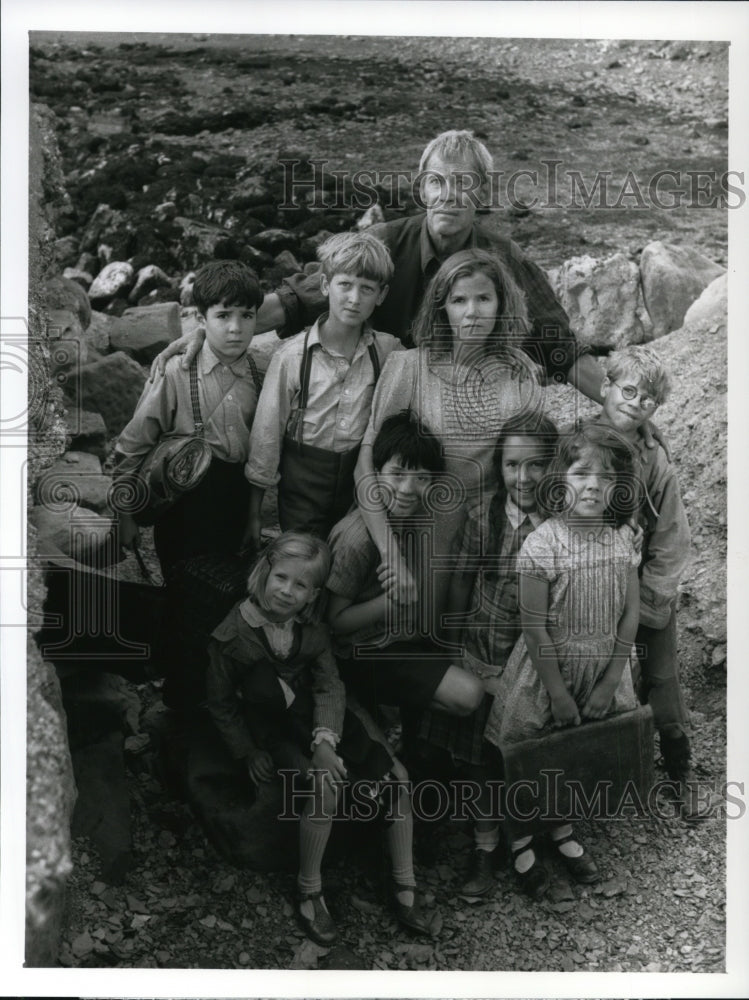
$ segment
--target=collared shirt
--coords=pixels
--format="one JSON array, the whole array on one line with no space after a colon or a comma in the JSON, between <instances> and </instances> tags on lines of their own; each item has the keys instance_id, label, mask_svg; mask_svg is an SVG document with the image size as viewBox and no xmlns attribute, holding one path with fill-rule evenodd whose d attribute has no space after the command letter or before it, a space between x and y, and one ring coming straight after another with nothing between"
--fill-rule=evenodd
<instances>
[{"instance_id":1,"label":"collared shirt","mask_svg":"<svg viewBox=\"0 0 749 1000\"><path fill-rule=\"evenodd\" d=\"M364 328L351 361L325 347L320 340L321 317L310 329L307 342L311 355L308 403L304 412L294 412L299 403L301 391L300 375L306 334L301 333L281 346L273 356L266 374L251 435L246 475L250 483L267 489L279 481L278 467L290 419L300 418L303 443L337 453L346 452L360 444L368 423L375 383L375 373L369 353L369 346L375 344L381 366L392 351L402 351L402 345L391 334L375 333L368 325Z\"/></svg>"},{"instance_id":2,"label":"collared shirt","mask_svg":"<svg viewBox=\"0 0 749 1000\"><path fill-rule=\"evenodd\" d=\"M197 366L199 400L205 439L218 459L234 463L246 463L249 449L249 432L257 403L257 393L246 356L242 356L230 365L220 362L206 341L198 355ZM195 430L190 390L190 372L181 368L181 357L177 356L168 361L164 375L146 384L132 419L122 431L115 449L116 476L136 472L146 456L165 434L175 433L189 435Z\"/></svg>"},{"instance_id":3,"label":"collared shirt","mask_svg":"<svg viewBox=\"0 0 749 1000\"><path fill-rule=\"evenodd\" d=\"M497 232L495 220L480 222L476 220L465 248L484 249L496 254L506 266L525 295L531 329L521 346L545 371L549 377L565 377L577 358L588 351L579 345L569 327L568 317L556 299L544 272L524 255L516 243ZM385 300L372 314L372 325L398 336L407 347L413 346L409 331L423 298L425 289L441 262L429 236L425 214L420 214L372 226L369 232L383 241L390 251L395 270ZM288 336L312 322L326 306L321 292L318 273L295 275L287 279L277 291L285 314L284 334Z\"/></svg>"},{"instance_id":4,"label":"collared shirt","mask_svg":"<svg viewBox=\"0 0 749 1000\"><path fill-rule=\"evenodd\" d=\"M527 512L520 509L508 495L505 502L505 512L513 529L518 529L528 517L534 529L538 527L543 522L544 518L538 511L533 511Z\"/></svg>"}]
</instances>

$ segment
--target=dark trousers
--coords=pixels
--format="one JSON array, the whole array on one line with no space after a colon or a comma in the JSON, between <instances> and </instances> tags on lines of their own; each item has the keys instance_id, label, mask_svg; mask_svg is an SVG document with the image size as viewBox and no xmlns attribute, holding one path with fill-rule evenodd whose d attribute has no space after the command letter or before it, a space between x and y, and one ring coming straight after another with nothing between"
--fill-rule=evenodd
<instances>
[{"instance_id":1,"label":"dark trousers","mask_svg":"<svg viewBox=\"0 0 749 1000\"><path fill-rule=\"evenodd\" d=\"M214 458L205 477L195 489L185 494L154 526L154 543L166 584L166 607L163 621L165 682L163 696L169 707L188 710L204 701L208 632L203 615L192 614L184 591L192 585L185 575L183 562L199 556L227 556L227 571L234 568L234 560L245 529L249 507L249 488L242 463L228 463ZM209 627L219 623L221 615Z\"/></svg>"},{"instance_id":2,"label":"dark trousers","mask_svg":"<svg viewBox=\"0 0 749 1000\"><path fill-rule=\"evenodd\" d=\"M249 485L244 476L243 463L228 463L214 457L206 475L197 487L187 493L157 521L154 527L154 544L166 581L174 564L184 559L207 552L231 554L238 550L247 521L249 508Z\"/></svg>"},{"instance_id":3,"label":"dark trousers","mask_svg":"<svg viewBox=\"0 0 749 1000\"><path fill-rule=\"evenodd\" d=\"M643 625L639 626L636 637L636 643L642 672L643 684L641 699L652 707L655 727L670 740L687 735L688 723L688 713L680 683L676 636L676 615L673 609L666 628L656 629Z\"/></svg>"},{"instance_id":4,"label":"dark trousers","mask_svg":"<svg viewBox=\"0 0 749 1000\"><path fill-rule=\"evenodd\" d=\"M280 468L280 479L278 496L279 520L281 529L307 532L326 538L332 528L351 508L354 498L354 471L359 451L358 447L342 453L337 453L284 438Z\"/></svg>"}]
</instances>

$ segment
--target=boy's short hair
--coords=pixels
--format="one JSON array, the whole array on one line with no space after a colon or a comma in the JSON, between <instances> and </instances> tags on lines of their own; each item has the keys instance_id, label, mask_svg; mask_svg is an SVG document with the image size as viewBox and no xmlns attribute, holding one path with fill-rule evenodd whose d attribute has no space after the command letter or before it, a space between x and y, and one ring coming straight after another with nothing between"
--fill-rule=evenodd
<instances>
[{"instance_id":1,"label":"boy's short hair","mask_svg":"<svg viewBox=\"0 0 749 1000\"><path fill-rule=\"evenodd\" d=\"M625 374L635 375L644 383L646 390L659 405L667 399L671 389L671 382L667 368L655 350L648 345L631 345L611 353L604 361L604 372L611 382Z\"/></svg>"},{"instance_id":2,"label":"boy's short hair","mask_svg":"<svg viewBox=\"0 0 749 1000\"><path fill-rule=\"evenodd\" d=\"M209 307L223 303L228 306L261 307L264 298L257 275L248 265L236 260L216 260L205 264L196 273L192 290L193 303L204 316Z\"/></svg>"},{"instance_id":3,"label":"boy's short hair","mask_svg":"<svg viewBox=\"0 0 749 1000\"><path fill-rule=\"evenodd\" d=\"M341 273L364 278L386 285L390 283L394 272L394 268L390 252L383 242L369 232L341 232L328 238L317 248L317 255L322 264L322 270L328 280Z\"/></svg>"},{"instance_id":4,"label":"boy's short hair","mask_svg":"<svg viewBox=\"0 0 749 1000\"><path fill-rule=\"evenodd\" d=\"M445 471L445 463L440 440L409 410L404 410L385 419L382 424L373 444L372 457L374 469L378 471L393 457L400 458L406 468L422 468L436 475Z\"/></svg>"},{"instance_id":5,"label":"boy's short hair","mask_svg":"<svg viewBox=\"0 0 749 1000\"><path fill-rule=\"evenodd\" d=\"M487 147L468 130L447 130L436 137L428 143L422 154L419 165L420 174L427 171L430 158L436 154L444 160L449 162L458 160L468 162L473 161L475 165L482 186L487 182L489 175L493 170L493 158Z\"/></svg>"}]
</instances>

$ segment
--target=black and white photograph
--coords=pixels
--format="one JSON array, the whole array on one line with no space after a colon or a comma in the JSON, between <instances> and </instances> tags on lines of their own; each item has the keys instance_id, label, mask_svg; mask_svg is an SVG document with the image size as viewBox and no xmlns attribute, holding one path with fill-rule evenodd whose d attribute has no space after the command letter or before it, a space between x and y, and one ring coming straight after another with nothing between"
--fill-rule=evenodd
<instances>
[{"instance_id":1,"label":"black and white photograph","mask_svg":"<svg viewBox=\"0 0 749 1000\"><path fill-rule=\"evenodd\" d=\"M2 728L0 953L19 996L747 996L749 982L744 940L749 884L742 622L747 581L744 513L747 241L749 4L278 2L47 7L8 0L3 9L3 242L0 374Z\"/></svg>"}]
</instances>

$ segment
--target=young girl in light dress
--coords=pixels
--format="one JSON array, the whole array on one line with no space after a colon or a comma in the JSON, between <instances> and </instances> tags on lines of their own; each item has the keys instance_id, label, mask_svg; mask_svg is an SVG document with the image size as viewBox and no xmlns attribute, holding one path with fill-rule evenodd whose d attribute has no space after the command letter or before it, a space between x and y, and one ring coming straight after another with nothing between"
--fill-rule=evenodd
<instances>
[{"instance_id":1,"label":"young girl in light dress","mask_svg":"<svg viewBox=\"0 0 749 1000\"><path fill-rule=\"evenodd\" d=\"M637 703L632 684L629 659L638 623L639 593L637 570L639 559L629 521L638 507L639 491L632 452L619 436L599 424L586 424L564 436L539 491L539 507L550 516L526 539L518 558L520 613L523 632L506 665L487 724L485 738L498 747L542 735L550 726L567 726L635 709ZM535 898L543 894L549 879L535 852L532 837L515 835L523 829L509 817L515 870L525 891ZM599 880L598 868L574 834L569 822L550 830L551 839L571 874L582 883Z\"/></svg>"},{"instance_id":2,"label":"young girl in light dress","mask_svg":"<svg viewBox=\"0 0 749 1000\"><path fill-rule=\"evenodd\" d=\"M236 605L214 632L209 646L208 707L224 743L234 758L243 762L253 783L270 780L280 767L310 774L311 788L300 822L297 916L307 935L319 944L330 945L338 934L322 895L321 866L337 806L337 782L360 780L368 783L374 798L384 789L380 782L407 777L366 713L348 708L326 627L320 623L331 555L324 541L309 535L288 531L274 540L256 562L248 581L248 597ZM432 921L417 899L412 856L413 823L408 785L402 780L393 788L392 807L386 819L386 841L392 860L391 902L399 920L414 931L430 934Z\"/></svg>"}]
</instances>

